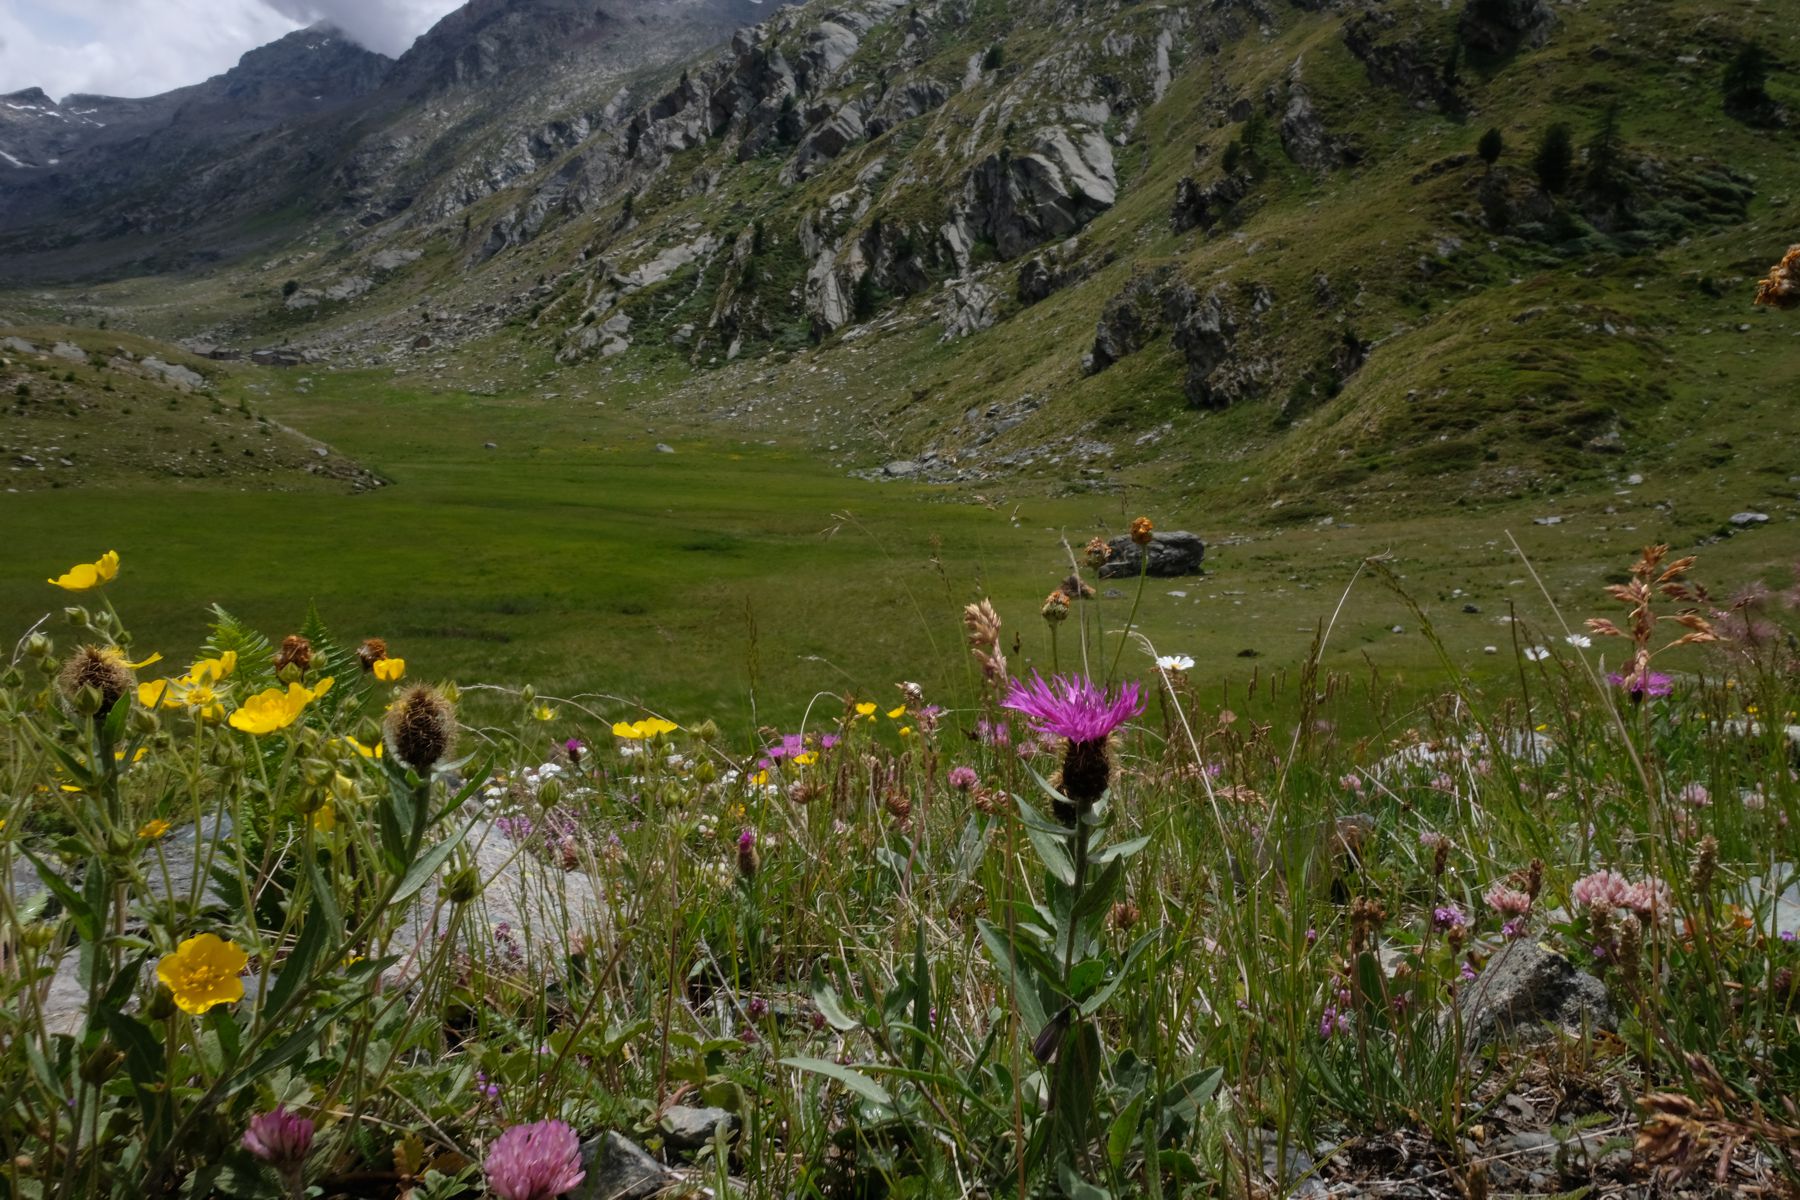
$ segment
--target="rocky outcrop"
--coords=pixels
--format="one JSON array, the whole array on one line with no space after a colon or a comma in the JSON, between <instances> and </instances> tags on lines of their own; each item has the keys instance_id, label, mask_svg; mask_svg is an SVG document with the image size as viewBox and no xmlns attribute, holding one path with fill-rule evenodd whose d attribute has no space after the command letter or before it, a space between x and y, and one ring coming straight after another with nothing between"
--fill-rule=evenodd
<instances>
[{"instance_id":1,"label":"rocky outcrop","mask_svg":"<svg viewBox=\"0 0 1800 1200\"><path fill-rule=\"evenodd\" d=\"M1548 41L1557 23L1557 18L1549 0L1466 0L1459 21L1459 34L1464 44L1472 49L1494 53L1507 53L1521 49L1536 49Z\"/></svg>"},{"instance_id":2,"label":"rocky outcrop","mask_svg":"<svg viewBox=\"0 0 1800 1200\"><path fill-rule=\"evenodd\" d=\"M1120 292L1109 299L1097 324L1093 347L1084 361L1084 369L1090 374L1099 372L1148 345L1165 327L1164 311L1169 293L1169 273L1166 269L1158 272L1135 274Z\"/></svg>"},{"instance_id":3,"label":"rocky outcrop","mask_svg":"<svg viewBox=\"0 0 1800 1200\"><path fill-rule=\"evenodd\" d=\"M1361 62L1369 81L1397 91L1418 103L1448 110L1455 104L1454 90L1446 80L1442 52L1400 33L1398 18L1386 8L1367 8L1348 17L1343 24L1342 35L1346 48Z\"/></svg>"},{"instance_id":4,"label":"rocky outcrop","mask_svg":"<svg viewBox=\"0 0 1800 1200\"><path fill-rule=\"evenodd\" d=\"M1185 177L1178 181L1171 213L1171 225L1175 232L1184 232L1196 228L1209 231L1230 213L1234 206L1248 194L1252 185L1252 178L1247 172L1238 171L1204 185L1192 177Z\"/></svg>"},{"instance_id":5,"label":"rocky outcrop","mask_svg":"<svg viewBox=\"0 0 1800 1200\"><path fill-rule=\"evenodd\" d=\"M945 329L940 340L946 342L971 335L992 327L1000 318L1001 294L983 283L971 280L952 281L945 289L942 312Z\"/></svg>"},{"instance_id":6,"label":"rocky outcrop","mask_svg":"<svg viewBox=\"0 0 1800 1200\"><path fill-rule=\"evenodd\" d=\"M1074 132L1059 126L1041 128L1032 136L1030 151L1019 155L1005 149L984 159L967 175L955 223L974 240L990 240L1002 259L1012 259L1056 237L1074 233L1113 205L1118 192L1112 151L1104 136L1095 128Z\"/></svg>"},{"instance_id":7,"label":"rocky outcrop","mask_svg":"<svg viewBox=\"0 0 1800 1200\"><path fill-rule=\"evenodd\" d=\"M1237 307L1226 284L1214 288L1204 296L1197 295L1189 285L1181 284L1170 293L1165 309L1173 327L1172 342L1186 360L1184 392L1191 407L1220 409L1260 393L1272 371L1272 365L1261 359L1244 358L1234 352L1241 326ZM1249 316L1258 316L1273 303L1267 289L1257 285L1249 285Z\"/></svg>"},{"instance_id":8,"label":"rocky outcrop","mask_svg":"<svg viewBox=\"0 0 1800 1200\"><path fill-rule=\"evenodd\" d=\"M1148 547L1139 547L1129 535L1112 538L1108 543L1113 555L1100 569L1101 578L1137 577L1141 569L1148 575L1158 577L1179 577L1200 573L1205 551L1204 542L1198 535L1187 531L1154 531ZM1141 567L1147 554L1148 568Z\"/></svg>"},{"instance_id":9,"label":"rocky outcrop","mask_svg":"<svg viewBox=\"0 0 1800 1200\"><path fill-rule=\"evenodd\" d=\"M1282 145L1289 158L1302 167L1321 173L1355 162L1358 156L1348 139L1331 134L1326 128L1299 76L1299 65L1297 61L1293 67L1278 127Z\"/></svg>"}]
</instances>

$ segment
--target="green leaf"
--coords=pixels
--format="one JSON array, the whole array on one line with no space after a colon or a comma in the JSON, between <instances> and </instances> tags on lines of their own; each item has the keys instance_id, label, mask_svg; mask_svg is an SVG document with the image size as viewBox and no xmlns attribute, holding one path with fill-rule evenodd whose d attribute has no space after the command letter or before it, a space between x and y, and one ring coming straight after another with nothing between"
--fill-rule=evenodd
<instances>
[{"instance_id":1,"label":"green leaf","mask_svg":"<svg viewBox=\"0 0 1800 1200\"><path fill-rule=\"evenodd\" d=\"M1049 873L1066 887L1072 887L1075 879L1074 866L1062 842L1069 832L1050 833L1028 818L1022 822L1028 837ZM1018 804L1022 814L1029 813L1029 807L1021 800Z\"/></svg>"},{"instance_id":2,"label":"green leaf","mask_svg":"<svg viewBox=\"0 0 1800 1200\"><path fill-rule=\"evenodd\" d=\"M1222 1079L1222 1068L1215 1068L1194 1073L1170 1087L1162 1096L1161 1105L1167 1113L1191 1124L1201 1106L1208 1102L1216 1091Z\"/></svg>"},{"instance_id":3,"label":"green leaf","mask_svg":"<svg viewBox=\"0 0 1800 1200\"><path fill-rule=\"evenodd\" d=\"M1128 952L1125 960L1109 981L1096 993L1081 1004L1081 1015L1089 1016L1098 1011L1111 997L1131 974L1138 959L1146 949L1160 939L1161 931L1156 930L1142 936Z\"/></svg>"},{"instance_id":4,"label":"green leaf","mask_svg":"<svg viewBox=\"0 0 1800 1200\"><path fill-rule=\"evenodd\" d=\"M1025 768L1043 792L1055 802L1059 802L1066 805L1072 803L1069 799L1051 785L1045 777L1029 764L1025 764ZM1020 799L1021 808L1025 807L1024 802ZM1040 816L1036 816L1040 822L1044 819Z\"/></svg>"},{"instance_id":5,"label":"green leaf","mask_svg":"<svg viewBox=\"0 0 1800 1200\"><path fill-rule=\"evenodd\" d=\"M264 1013L280 1014L297 988L304 982L314 960L325 946L333 932L320 893L315 892L313 904L302 923L299 936L294 947L282 964L273 986L268 993Z\"/></svg>"},{"instance_id":6,"label":"green leaf","mask_svg":"<svg viewBox=\"0 0 1800 1200\"><path fill-rule=\"evenodd\" d=\"M362 999L358 997L342 1003L314 1017L273 1047L267 1050L235 1078L226 1090L227 1094L234 1092L250 1081L259 1078L288 1063L306 1051L317 1040L324 1028Z\"/></svg>"},{"instance_id":7,"label":"green leaf","mask_svg":"<svg viewBox=\"0 0 1800 1200\"><path fill-rule=\"evenodd\" d=\"M895 1106L892 1097L879 1083L858 1071L831 1061L803 1056L794 1056L781 1059L779 1064L811 1073L825 1076L840 1083L853 1092L874 1103L891 1108Z\"/></svg>"},{"instance_id":8,"label":"green leaf","mask_svg":"<svg viewBox=\"0 0 1800 1200\"><path fill-rule=\"evenodd\" d=\"M1067 837L1072 832L1070 828L1048 817L1021 797L1015 796L1015 803L1019 811L1023 823L1030 827L1034 826L1043 832L1063 837ZM1054 800L1070 803L1049 786L1035 770L1028 766L1026 768Z\"/></svg>"},{"instance_id":9,"label":"green leaf","mask_svg":"<svg viewBox=\"0 0 1800 1200\"><path fill-rule=\"evenodd\" d=\"M1108 1159L1115 1174L1122 1171L1125 1157L1138 1136L1145 1096L1139 1091L1115 1118L1108 1133L1107 1146Z\"/></svg>"},{"instance_id":10,"label":"green leaf","mask_svg":"<svg viewBox=\"0 0 1800 1200\"><path fill-rule=\"evenodd\" d=\"M487 783L491 775L497 754L491 754L482 763L482 765L468 774L467 781L454 797L437 813L431 819L431 825L437 825L455 813Z\"/></svg>"},{"instance_id":11,"label":"green leaf","mask_svg":"<svg viewBox=\"0 0 1800 1200\"><path fill-rule=\"evenodd\" d=\"M811 996L816 1007L828 1023L839 1032L847 1032L858 1027L861 1023L845 1011L835 988L823 975L822 971L815 964L811 984Z\"/></svg>"},{"instance_id":12,"label":"green leaf","mask_svg":"<svg viewBox=\"0 0 1800 1200\"><path fill-rule=\"evenodd\" d=\"M133 1017L119 1011L107 1009L100 1014L114 1043L124 1051L126 1069L132 1081L140 1087L149 1088L161 1083L164 1066L164 1048L148 1027Z\"/></svg>"},{"instance_id":13,"label":"green leaf","mask_svg":"<svg viewBox=\"0 0 1800 1200\"><path fill-rule=\"evenodd\" d=\"M1065 1163L1085 1153L1091 1138L1090 1132L1097 1114L1097 1094L1102 1066L1102 1051L1097 1029L1092 1021L1077 1021L1063 1035L1054 1066L1050 1102L1055 1156Z\"/></svg>"},{"instance_id":14,"label":"green leaf","mask_svg":"<svg viewBox=\"0 0 1800 1200\"><path fill-rule=\"evenodd\" d=\"M1035 1032L1048 1024L1049 1018L1042 1000L1038 973L1015 952L1015 946L1002 929L983 918L977 918L977 927L984 943L1001 974L1013 982L1013 997L1025 1026Z\"/></svg>"},{"instance_id":15,"label":"green leaf","mask_svg":"<svg viewBox=\"0 0 1800 1200\"><path fill-rule=\"evenodd\" d=\"M1097 864L1109 863L1117 859L1132 857L1147 847L1151 839L1147 835L1106 846L1090 854L1090 861Z\"/></svg>"},{"instance_id":16,"label":"green leaf","mask_svg":"<svg viewBox=\"0 0 1800 1200\"><path fill-rule=\"evenodd\" d=\"M41 880L63 905L69 913L78 934L84 941L91 942L100 937L100 920L98 915L78 893L65 880L28 849L21 847L20 851L35 867Z\"/></svg>"},{"instance_id":17,"label":"green leaf","mask_svg":"<svg viewBox=\"0 0 1800 1200\"><path fill-rule=\"evenodd\" d=\"M423 887L467 836L474 826L472 821L458 832L444 839L420 857L408 871L391 899L390 904L398 905L409 899Z\"/></svg>"},{"instance_id":18,"label":"green leaf","mask_svg":"<svg viewBox=\"0 0 1800 1200\"><path fill-rule=\"evenodd\" d=\"M1058 1164L1058 1181L1067 1200L1111 1200L1109 1192L1082 1179L1067 1160Z\"/></svg>"},{"instance_id":19,"label":"green leaf","mask_svg":"<svg viewBox=\"0 0 1800 1200\"><path fill-rule=\"evenodd\" d=\"M1073 927L1083 918L1109 908L1112 899L1123 879L1123 863L1116 860L1107 864L1099 876L1088 882L1071 914L1070 922Z\"/></svg>"}]
</instances>

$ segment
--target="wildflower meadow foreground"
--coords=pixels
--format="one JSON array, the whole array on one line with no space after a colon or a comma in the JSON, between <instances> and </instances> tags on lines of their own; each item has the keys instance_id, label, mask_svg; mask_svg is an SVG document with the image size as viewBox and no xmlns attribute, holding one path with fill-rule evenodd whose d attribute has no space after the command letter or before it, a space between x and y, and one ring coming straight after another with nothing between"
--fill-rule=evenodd
<instances>
[{"instance_id":1,"label":"wildflower meadow foreground","mask_svg":"<svg viewBox=\"0 0 1800 1200\"><path fill-rule=\"evenodd\" d=\"M1111 551L1097 538L1038 613L1002 613L980 598L965 608L967 688L941 697L901 680L887 694L818 696L798 727L725 734L735 715L628 710L618 701L444 681L379 638L341 640L315 615L270 638L219 610L198 661L168 663L129 635L130 565L111 552L45 582L67 608L23 633L0 679L0 1194L9 1197L887 1197L1388 1196L1792 1194L1800 1177L1800 811L1796 589L1752 585L1724 600L1693 579L1698 563L1652 546L1581 613L1519 616L1508 669L1474 680L1449 660L1423 690L1323 672L1324 620L1311 664L1227 696L1177 647L1152 647L1090 587ZM1049 661L1021 663L1017 632L1048 633ZM1358 586L1400 585L1376 559Z\"/></svg>"}]
</instances>

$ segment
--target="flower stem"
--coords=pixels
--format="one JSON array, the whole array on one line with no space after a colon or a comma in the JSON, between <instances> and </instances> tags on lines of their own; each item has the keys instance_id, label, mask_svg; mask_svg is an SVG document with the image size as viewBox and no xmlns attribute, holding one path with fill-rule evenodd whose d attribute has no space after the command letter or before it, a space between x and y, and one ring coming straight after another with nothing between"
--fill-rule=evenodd
<instances>
[{"instance_id":1,"label":"flower stem","mask_svg":"<svg viewBox=\"0 0 1800 1200\"><path fill-rule=\"evenodd\" d=\"M1146 585L1149 554L1148 547L1140 547L1140 568L1138 586L1127 621L1120 634L1120 642L1105 680L1106 684L1110 685L1116 674L1123 651L1136 617Z\"/></svg>"}]
</instances>

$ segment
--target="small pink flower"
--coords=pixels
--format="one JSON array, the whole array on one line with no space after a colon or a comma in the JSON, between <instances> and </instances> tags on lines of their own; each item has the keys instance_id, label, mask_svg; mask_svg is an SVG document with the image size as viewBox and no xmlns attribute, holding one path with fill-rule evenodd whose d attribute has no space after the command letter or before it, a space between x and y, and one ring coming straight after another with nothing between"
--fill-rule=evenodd
<instances>
[{"instance_id":1,"label":"small pink flower","mask_svg":"<svg viewBox=\"0 0 1800 1200\"><path fill-rule=\"evenodd\" d=\"M259 1159L285 1173L297 1172L310 1151L315 1129L314 1121L288 1112L283 1105L278 1104L272 1111L256 1115L250 1120L242 1139L243 1146Z\"/></svg>"},{"instance_id":2,"label":"small pink flower","mask_svg":"<svg viewBox=\"0 0 1800 1200\"><path fill-rule=\"evenodd\" d=\"M1484 895L1485 902L1498 913L1510 918L1523 916L1531 909L1532 899L1527 893L1510 887L1503 883L1495 883Z\"/></svg>"},{"instance_id":3,"label":"small pink flower","mask_svg":"<svg viewBox=\"0 0 1800 1200\"><path fill-rule=\"evenodd\" d=\"M1688 784L1682 788L1678 795L1681 802L1695 808L1702 808L1710 806L1711 798L1709 790L1702 784L1697 782Z\"/></svg>"},{"instance_id":4,"label":"small pink flower","mask_svg":"<svg viewBox=\"0 0 1800 1200\"><path fill-rule=\"evenodd\" d=\"M1571 889L1571 902L1578 912L1584 912L1595 907L1610 909L1628 907L1626 899L1631 890L1630 881L1623 876L1610 870L1602 870L1584 877L1576 882Z\"/></svg>"},{"instance_id":5,"label":"small pink flower","mask_svg":"<svg viewBox=\"0 0 1800 1200\"><path fill-rule=\"evenodd\" d=\"M947 781L950 788L960 792L970 792L978 785L979 778L975 770L967 766L958 766L953 768L948 772Z\"/></svg>"},{"instance_id":6,"label":"small pink flower","mask_svg":"<svg viewBox=\"0 0 1800 1200\"><path fill-rule=\"evenodd\" d=\"M1352 773L1343 776L1340 782L1344 788L1354 793L1360 793L1363 788L1363 781L1359 775Z\"/></svg>"},{"instance_id":7,"label":"small pink flower","mask_svg":"<svg viewBox=\"0 0 1800 1200\"><path fill-rule=\"evenodd\" d=\"M581 1164L579 1141L572 1127L559 1120L549 1120L537 1123L514 1126L504 1131L489 1150L484 1166L490 1188L500 1200L552 1200L576 1188L586 1176Z\"/></svg>"}]
</instances>

